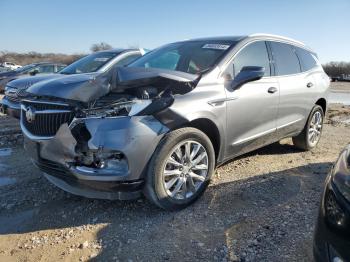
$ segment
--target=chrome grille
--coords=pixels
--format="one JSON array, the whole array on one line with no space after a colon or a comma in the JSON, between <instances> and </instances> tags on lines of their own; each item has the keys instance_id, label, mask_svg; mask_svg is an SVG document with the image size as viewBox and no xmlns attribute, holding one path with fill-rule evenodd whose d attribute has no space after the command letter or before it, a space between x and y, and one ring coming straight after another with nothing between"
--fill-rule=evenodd
<instances>
[{"instance_id":1,"label":"chrome grille","mask_svg":"<svg viewBox=\"0 0 350 262\"><path fill-rule=\"evenodd\" d=\"M47 102L30 101L22 101L21 112L21 122L24 127L27 131L33 135L41 137L50 137L54 136L62 124L66 123L69 125L74 117L74 113L69 105L64 104Z\"/></svg>"}]
</instances>

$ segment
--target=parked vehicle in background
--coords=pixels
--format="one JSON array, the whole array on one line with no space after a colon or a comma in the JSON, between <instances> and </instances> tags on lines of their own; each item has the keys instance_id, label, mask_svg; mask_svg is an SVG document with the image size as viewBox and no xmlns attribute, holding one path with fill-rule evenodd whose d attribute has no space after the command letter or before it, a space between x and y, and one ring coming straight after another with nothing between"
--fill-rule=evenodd
<instances>
[{"instance_id":1,"label":"parked vehicle in background","mask_svg":"<svg viewBox=\"0 0 350 262\"><path fill-rule=\"evenodd\" d=\"M14 117L19 118L20 114L20 100L25 94L25 90L31 85L38 82L51 79L51 80L64 78L70 75L83 74L90 74L89 78L105 72L114 66L124 66L142 56L145 52L143 49L115 49L113 50L109 50L97 52L84 57L72 63L56 74L49 74L14 80L7 84L5 92L5 96L0 103L4 112ZM81 81L81 78L77 77L76 76L75 81Z\"/></svg>"},{"instance_id":2,"label":"parked vehicle in background","mask_svg":"<svg viewBox=\"0 0 350 262\"><path fill-rule=\"evenodd\" d=\"M10 62L3 62L2 65L3 67L8 68L11 70L15 70L22 67L21 65L18 65L14 63Z\"/></svg>"},{"instance_id":3,"label":"parked vehicle in background","mask_svg":"<svg viewBox=\"0 0 350 262\"><path fill-rule=\"evenodd\" d=\"M314 149L320 140L329 89L329 80L318 60L316 54L302 43L287 38L269 35L254 35L242 37L222 37L197 39L169 44L154 50L132 63L127 67L117 68L94 78L80 75L33 84L27 91L28 95L21 105L21 125L25 140L25 148L31 155L33 161L53 184L71 193L93 198L126 199L138 197L142 192L154 204L167 210L181 209L191 204L204 192L216 167L235 157L287 137L293 137L293 142L299 149L308 150Z\"/></svg>"},{"instance_id":4,"label":"parked vehicle in background","mask_svg":"<svg viewBox=\"0 0 350 262\"><path fill-rule=\"evenodd\" d=\"M350 81L350 75L344 74L340 74L342 75L336 76L331 77L331 78L333 82L342 81L348 81L346 82Z\"/></svg>"},{"instance_id":5,"label":"parked vehicle in background","mask_svg":"<svg viewBox=\"0 0 350 262\"><path fill-rule=\"evenodd\" d=\"M6 67L3 67L1 63L0 66L0 73L3 72L11 71L12 70Z\"/></svg>"},{"instance_id":6,"label":"parked vehicle in background","mask_svg":"<svg viewBox=\"0 0 350 262\"><path fill-rule=\"evenodd\" d=\"M7 83L18 78L37 75L38 74L44 74L55 73L63 69L66 65L64 64L59 63L43 62L38 62L40 63L35 63L24 66L17 69L17 70L0 73L0 92L3 92Z\"/></svg>"},{"instance_id":7,"label":"parked vehicle in background","mask_svg":"<svg viewBox=\"0 0 350 262\"><path fill-rule=\"evenodd\" d=\"M349 145L343 150L326 180L325 190L322 199L317 223L315 231L314 242L314 256L316 261L319 262L350 261L350 177L350 145Z\"/></svg>"}]
</instances>

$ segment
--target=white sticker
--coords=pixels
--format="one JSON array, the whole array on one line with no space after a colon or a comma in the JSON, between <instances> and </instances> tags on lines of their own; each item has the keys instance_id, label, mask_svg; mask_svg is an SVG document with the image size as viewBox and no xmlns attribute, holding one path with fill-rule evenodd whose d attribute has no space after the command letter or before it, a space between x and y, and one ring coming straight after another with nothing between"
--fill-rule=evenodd
<instances>
[{"instance_id":1,"label":"white sticker","mask_svg":"<svg viewBox=\"0 0 350 262\"><path fill-rule=\"evenodd\" d=\"M106 58L102 57L100 58L95 58L94 61L99 62L105 62L110 58Z\"/></svg>"},{"instance_id":2,"label":"white sticker","mask_svg":"<svg viewBox=\"0 0 350 262\"><path fill-rule=\"evenodd\" d=\"M217 44L204 44L206 45L202 46L202 48L211 49L223 50L227 50L230 46L229 45Z\"/></svg>"}]
</instances>

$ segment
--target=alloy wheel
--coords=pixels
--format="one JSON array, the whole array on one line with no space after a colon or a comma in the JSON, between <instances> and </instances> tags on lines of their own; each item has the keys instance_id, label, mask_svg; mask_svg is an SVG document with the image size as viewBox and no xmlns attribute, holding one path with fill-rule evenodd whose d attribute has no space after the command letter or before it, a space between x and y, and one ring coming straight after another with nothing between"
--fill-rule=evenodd
<instances>
[{"instance_id":1,"label":"alloy wheel","mask_svg":"<svg viewBox=\"0 0 350 262\"><path fill-rule=\"evenodd\" d=\"M315 146L318 142L320 138L322 129L323 119L322 115L320 111L316 111L312 117L309 128L308 133L308 139L311 146Z\"/></svg>"},{"instance_id":2,"label":"alloy wheel","mask_svg":"<svg viewBox=\"0 0 350 262\"><path fill-rule=\"evenodd\" d=\"M205 181L208 174L208 155L203 145L196 141L191 140L187 140L176 145L170 153L165 165L163 172L163 182L165 190L170 197L179 200L188 199L194 195Z\"/></svg>"}]
</instances>

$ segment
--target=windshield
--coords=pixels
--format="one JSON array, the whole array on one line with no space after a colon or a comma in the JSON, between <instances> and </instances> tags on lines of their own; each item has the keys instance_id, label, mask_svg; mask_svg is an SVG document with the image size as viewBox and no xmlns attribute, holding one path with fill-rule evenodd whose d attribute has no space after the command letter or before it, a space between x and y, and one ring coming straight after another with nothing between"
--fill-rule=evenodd
<instances>
[{"instance_id":1,"label":"windshield","mask_svg":"<svg viewBox=\"0 0 350 262\"><path fill-rule=\"evenodd\" d=\"M237 43L236 41L222 40L210 40L204 41L189 41L170 44L155 50L145 55L129 65L131 67L158 68L185 72L195 74L199 74L209 70L226 54L229 49Z\"/></svg>"},{"instance_id":2,"label":"windshield","mask_svg":"<svg viewBox=\"0 0 350 262\"><path fill-rule=\"evenodd\" d=\"M59 73L64 74L73 74L86 73L95 72L98 70L108 62L119 54L120 53L112 52L98 52L100 53L95 53L84 57L69 65L59 72Z\"/></svg>"},{"instance_id":3,"label":"windshield","mask_svg":"<svg viewBox=\"0 0 350 262\"><path fill-rule=\"evenodd\" d=\"M35 64L28 64L30 65L26 65L22 67L15 70L17 72L26 72L35 67Z\"/></svg>"}]
</instances>

